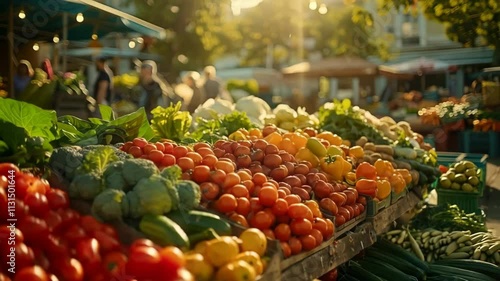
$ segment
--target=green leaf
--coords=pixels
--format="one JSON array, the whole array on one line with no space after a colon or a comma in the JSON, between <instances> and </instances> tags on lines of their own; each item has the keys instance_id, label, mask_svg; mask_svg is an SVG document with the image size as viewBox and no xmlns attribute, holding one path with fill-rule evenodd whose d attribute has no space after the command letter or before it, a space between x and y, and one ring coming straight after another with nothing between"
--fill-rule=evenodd
<instances>
[{"instance_id":1,"label":"green leaf","mask_svg":"<svg viewBox=\"0 0 500 281\"><path fill-rule=\"evenodd\" d=\"M57 119L61 123L67 124L74 127L76 130L83 133L89 130L96 128L96 125L89 121L81 119L77 117L68 115L64 115L66 116L61 116Z\"/></svg>"},{"instance_id":2,"label":"green leaf","mask_svg":"<svg viewBox=\"0 0 500 281\"><path fill-rule=\"evenodd\" d=\"M103 147L99 147L91 151L86 154L81 166L80 167L80 172L89 173L95 172L100 175L102 175L107 165L111 163L119 160L115 153L113 148L104 146Z\"/></svg>"},{"instance_id":3,"label":"green leaf","mask_svg":"<svg viewBox=\"0 0 500 281\"><path fill-rule=\"evenodd\" d=\"M154 139L155 135L148 121L146 113L144 108L139 108L137 111L120 117L108 123L108 125L113 126L118 126L123 128L127 133L127 141L130 140L130 141L137 137L141 137L147 140Z\"/></svg>"},{"instance_id":4,"label":"green leaf","mask_svg":"<svg viewBox=\"0 0 500 281\"><path fill-rule=\"evenodd\" d=\"M109 106L100 104L99 106L99 110L101 115L101 118L106 121L110 121L115 120L114 115L114 113L111 107Z\"/></svg>"},{"instance_id":5,"label":"green leaf","mask_svg":"<svg viewBox=\"0 0 500 281\"><path fill-rule=\"evenodd\" d=\"M53 141L56 137L51 130L53 126L57 123L57 116L55 111L44 110L31 104L11 99L2 99L0 103L0 120L11 123L16 126L24 129L29 137L39 136L44 138L49 141Z\"/></svg>"},{"instance_id":6,"label":"green leaf","mask_svg":"<svg viewBox=\"0 0 500 281\"><path fill-rule=\"evenodd\" d=\"M15 126L14 124L3 121L0 120L0 140L3 140L7 145L10 149L11 151L15 151L20 145L24 144L27 136L26 131L22 128Z\"/></svg>"}]
</instances>

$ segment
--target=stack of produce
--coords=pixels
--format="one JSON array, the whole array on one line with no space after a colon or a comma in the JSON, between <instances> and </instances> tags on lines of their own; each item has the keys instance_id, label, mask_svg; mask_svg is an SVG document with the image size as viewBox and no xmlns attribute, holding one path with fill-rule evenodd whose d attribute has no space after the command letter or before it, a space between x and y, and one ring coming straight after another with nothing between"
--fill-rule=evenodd
<instances>
[{"instance_id":1,"label":"stack of produce","mask_svg":"<svg viewBox=\"0 0 500 281\"><path fill-rule=\"evenodd\" d=\"M317 126L319 121L315 115L311 115L306 112L305 108L300 107L296 110L292 109L289 105L284 104L280 104L274 109L272 114L268 115L264 118L264 122L266 125L273 124L282 129L289 131L294 131L300 129L308 128Z\"/></svg>"},{"instance_id":2,"label":"stack of produce","mask_svg":"<svg viewBox=\"0 0 500 281\"><path fill-rule=\"evenodd\" d=\"M473 110L476 109L476 106L472 105L468 102L458 102L449 101L440 103L433 107L421 109L418 114L421 118L423 124L437 125L444 124L452 123L469 118L470 116L474 114Z\"/></svg>"},{"instance_id":3,"label":"stack of produce","mask_svg":"<svg viewBox=\"0 0 500 281\"><path fill-rule=\"evenodd\" d=\"M466 192L478 193L480 185L482 184L481 180L482 176L482 170L477 168L477 166L471 161L464 160L459 162L453 163L450 167L445 173L440 176L438 183L437 188L459 190Z\"/></svg>"},{"instance_id":4,"label":"stack of produce","mask_svg":"<svg viewBox=\"0 0 500 281\"><path fill-rule=\"evenodd\" d=\"M422 280L439 281L445 280L462 281L485 281L483 280L492 281L497 280L500 275L500 271L499 267L491 263L478 260L457 259L451 260L443 260L430 263L420 260L416 256L385 240L380 240L376 244L365 251L365 255L355 260L352 260L340 267L339 274L340 280L349 280L378 281L385 280L392 281L407 280L418 281Z\"/></svg>"}]
</instances>

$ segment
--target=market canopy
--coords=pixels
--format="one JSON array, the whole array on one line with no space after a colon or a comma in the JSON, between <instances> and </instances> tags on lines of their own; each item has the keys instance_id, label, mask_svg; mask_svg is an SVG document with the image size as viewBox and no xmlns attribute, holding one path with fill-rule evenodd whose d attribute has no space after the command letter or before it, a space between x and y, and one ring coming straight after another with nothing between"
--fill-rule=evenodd
<instances>
[{"instance_id":1,"label":"market canopy","mask_svg":"<svg viewBox=\"0 0 500 281\"><path fill-rule=\"evenodd\" d=\"M299 75L313 77L318 77L322 76L331 77L347 77L368 76L377 75L377 65L361 58L349 57L334 57L315 62L302 62L282 69L283 75L288 76Z\"/></svg>"},{"instance_id":2,"label":"market canopy","mask_svg":"<svg viewBox=\"0 0 500 281\"><path fill-rule=\"evenodd\" d=\"M388 65L383 65L379 66L380 74L392 76L390 75L400 75L404 76L413 75L420 75L424 74L431 73L447 72L455 66L443 61L422 57L420 58L396 64Z\"/></svg>"},{"instance_id":3,"label":"market canopy","mask_svg":"<svg viewBox=\"0 0 500 281\"><path fill-rule=\"evenodd\" d=\"M84 0L49 0L45 1L35 0L2 0L0 3L0 34L7 34L9 27L9 13L11 6L15 15L13 19L13 30L17 40L51 40L56 35L63 39L64 19L64 14L68 15L67 27L68 35L67 39L74 41L91 39L92 35L95 34L100 37L113 32L124 33L132 32L161 39L165 37L165 31L162 27L157 26L131 15L103 4L96 1ZM24 19L20 19L19 13L26 15ZM77 16L82 21L77 21Z\"/></svg>"}]
</instances>

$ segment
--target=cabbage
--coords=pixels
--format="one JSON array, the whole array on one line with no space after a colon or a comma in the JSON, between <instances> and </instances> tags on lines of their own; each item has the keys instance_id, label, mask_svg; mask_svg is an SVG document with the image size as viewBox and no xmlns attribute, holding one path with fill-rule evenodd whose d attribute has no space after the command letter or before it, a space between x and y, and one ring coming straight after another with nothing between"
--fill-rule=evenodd
<instances>
[{"instance_id":1,"label":"cabbage","mask_svg":"<svg viewBox=\"0 0 500 281\"><path fill-rule=\"evenodd\" d=\"M276 119L279 123L284 122L294 122L296 117L297 117L297 112L288 105L286 104L280 104L274 109L273 113L275 114L276 118Z\"/></svg>"},{"instance_id":2,"label":"cabbage","mask_svg":"<svg viewBox=\"0 0 500 281\"><path fill-rule=\"evenodd\" d=\"M248 117L252 117L256 119L262 120L266 115L271 113L271 109L269 105L263 100L257 97L253 96L248 96L240 99L236 102L235 106L235 110L241 111L246 113Z\"/></svg>"},{"instance_id":3,"label":"cabbage","mask_svg":"<svg viewBox=\"0 0 500 281\"><path fill-rule=\"evenodd\" d=\"M220 99L208 99L205 103L199 106L192 115L195 120L199 117L209 120L212 119L219 114L225 115L233 112L234 108L232 103L228 101Z\"/></svg>"}]
</instances>

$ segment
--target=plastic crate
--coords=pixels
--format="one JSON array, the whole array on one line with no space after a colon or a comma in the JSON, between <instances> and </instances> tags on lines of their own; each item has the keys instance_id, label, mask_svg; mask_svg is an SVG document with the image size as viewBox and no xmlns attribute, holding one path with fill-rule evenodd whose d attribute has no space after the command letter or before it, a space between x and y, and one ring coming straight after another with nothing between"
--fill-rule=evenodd
<instances>
[{"instance_id":1,"label":"plastic crate","mask_svg":"<svg viewBox=\"0 0 500 281\"><path fill-rule=\"evenodd\" d=\"M454 204L467 213L476 213L480 212L479 203L480 196L479 193L473 193L454 190L443 189L437 188L436 190L438 197L438 205Z\"/></svg>"},{"instance_id":2,"label":"plastic crate","mask_svg":"<svg viewBox=\"0 0 500 281\"><path fill-rule=\"evenodd\" d=\"M482 174L480 180L482 185L486 183L487 164L488 154L459 153L461 152L437 152L437 164L445 166L449 166L454 163L463 160L467 160L473 162L477 167L477 168L482 170ZM482 196L484 187L480 189L480 196Z\"/></svg>"}]
</instances>

